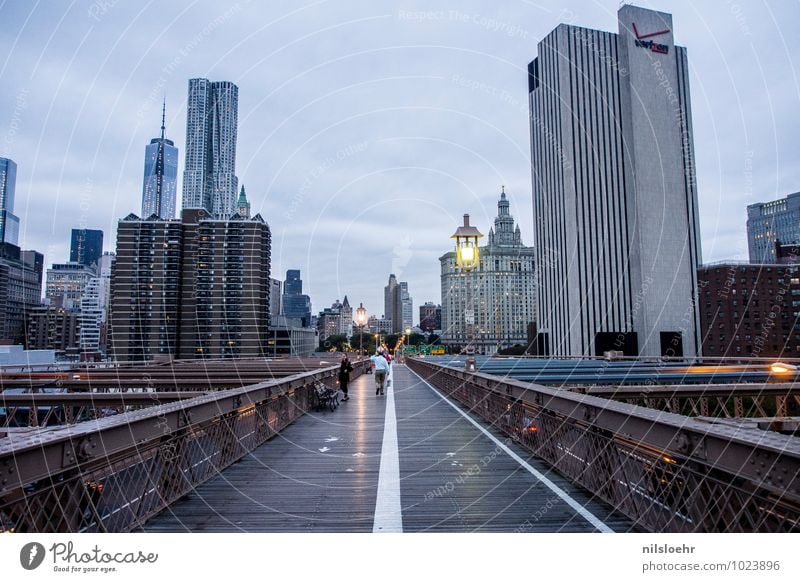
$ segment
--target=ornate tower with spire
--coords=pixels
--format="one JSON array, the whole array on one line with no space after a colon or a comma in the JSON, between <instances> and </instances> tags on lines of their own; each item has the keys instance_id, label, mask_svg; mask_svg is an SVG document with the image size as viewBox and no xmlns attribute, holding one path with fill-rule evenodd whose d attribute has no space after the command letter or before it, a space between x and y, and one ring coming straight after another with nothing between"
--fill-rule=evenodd
<instances>
[{"instance_id":1,"label":"ornate tower with spire","mask_svg":"<svg viewBox=\"0 0 800 582\"><path fill-rule=\"evenodd\" d=\"M249 218L251 206L246 196L244 185L242 184L239 195L237 203L237 213L241 216L245 218Z\"/></svg>"},{"instance_id":2,"label":"ornate tower with spire","mask_svg":"<svg viewBox=\"0 0 800 582\"><path fill-rule=\"evenodd\" d=\"M494 221L494 225L490 230L488 240L489 246L521 246L521 233L518 225L516 225L513 217L510 213L510 204L505 191L504 186L501 186L501 194L498 203L498 214Z\"/></svg>"},{"instance_id":3,"label":"ornate tower with spire","mask_svg":"<svg viewBox=\"0 0 800 582\"><path fill-rule=\"evenodd\" d=\"M456 267L454 251L440 257L442 294L442 342L453 347L464 347L467 335L466 313L468 309L475 314L475 346L478 353L490 355L501 349L516 346L528 346L528 325L535 321L535 272L534 249L522 244L521 231L510 212L510 205L505 189L501 187L497 216L489 232L487 246L480 248L480 267L466 275ZM472 296L473 306L467 306L467 296ZM472 285L472 294L466 294L466 285Z\"/></svg>"},{"instance_id":4,"label":"ornate tower with spire","mask_svg":"<svg viewBox=\"0 0 800 582\"><path fill-rule=\"evenodd\" d=\"M143 189L142 196L142 218L148 218L154 215L159 218L170 219L175 217L175 213L178 158L178 151L173 142L165 137L165 101L162 106L162 120L160 137L153 138L146 148L145 155Z\"/></svg>"}]
</instances>

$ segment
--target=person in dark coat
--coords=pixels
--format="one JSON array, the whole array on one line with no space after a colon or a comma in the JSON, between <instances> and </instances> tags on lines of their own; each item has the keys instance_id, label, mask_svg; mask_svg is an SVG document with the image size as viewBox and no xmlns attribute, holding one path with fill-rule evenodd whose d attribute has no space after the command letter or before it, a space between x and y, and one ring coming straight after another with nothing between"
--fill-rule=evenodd
<instances>
[{"instance_id":1,"label":"person in dark coat","mask_svg":"<svg viewBox=\"0 0 800 582\"><path fill-rule=\"evenodd\" d=\"M348 390L348 386L350 378L350 373L354 370L346 354L342 359L338 374L339 385L344 395L343 401L349 400Z\"/></svg>"}]
</instances>

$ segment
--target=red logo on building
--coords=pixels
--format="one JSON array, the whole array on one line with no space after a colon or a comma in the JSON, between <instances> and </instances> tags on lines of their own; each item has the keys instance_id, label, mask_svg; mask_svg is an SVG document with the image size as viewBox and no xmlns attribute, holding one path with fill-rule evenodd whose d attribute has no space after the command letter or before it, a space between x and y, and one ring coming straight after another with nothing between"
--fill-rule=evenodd
<instances>
[{"instance_id":1,"label":"red logo on building","mask_svg":"<svg viewBox=\"0 0 800 582\"><path fill-rule=\"evenodd\" d=\"M656 32L644 34L640 34L635 23L632 23L632 27L635 35L636 36L635 45L639 47L647 48L654 52L662 54L667 54L669 50L668 45L657 43L651 40L644 40L654 37L669 33L670 29L667 29Z\"/></svg>"}]
</instances>

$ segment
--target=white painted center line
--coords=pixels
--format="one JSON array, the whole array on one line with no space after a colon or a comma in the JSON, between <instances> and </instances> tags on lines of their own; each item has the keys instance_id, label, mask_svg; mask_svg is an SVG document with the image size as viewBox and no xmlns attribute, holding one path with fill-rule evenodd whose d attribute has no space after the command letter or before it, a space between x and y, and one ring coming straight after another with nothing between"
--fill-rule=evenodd
<instances>
[{"instance_id":1,"label":"white painted center line","mask_svg":"<svg viewBox=\"0 0 800 582\"><path fill-rule=\"evenodd\" d=\"M397 433L397 421L395 412L393 370L397 364L392 364L387 379L387 385L385 391L386 406L377 495L373 527L373 533L396 532L402 532L402 512L400 490L399 455Z\"/></svg>"},{"instance_id":2,"label":"white painted center line","mask_svg":"<svg viewBox=\"0 0 800 582\"><path fill-rule=\"evenodd\" d=\"M442 399L491 440L550 490L599 531L605 533L614 533L612 529L544 475L533 467L468 415L430 384L409 368L412 373Z\"/></svg>"}]
</instances>

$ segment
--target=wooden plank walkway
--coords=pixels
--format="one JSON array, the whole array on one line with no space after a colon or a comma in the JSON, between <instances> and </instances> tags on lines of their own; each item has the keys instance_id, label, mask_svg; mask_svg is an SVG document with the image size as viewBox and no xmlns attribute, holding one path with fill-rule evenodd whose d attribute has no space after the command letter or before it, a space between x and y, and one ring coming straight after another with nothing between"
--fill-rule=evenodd
<instances>
[{"instance_id":1,"label":"wooden plank walkway","mask_svg":"<svg viewBox=\"0 0 800 582\"><path fill-rule=\"evenodd\" d=\"M383 524L386 507L395 507L390 498L398 489L391 487L392 452L399 458L399 489L402 531L424 531L589 532L607 528L614 531L629 531L630 522L554 473L501 434L491 431L484 433L404 366L394 365L392 396L376 397L373 376L364 374L353 382L350 401L342 403L336 411L307 414L276 437L145 524L145 531L248 532L372 532L378 503ZM395 399L397 446L383 447L386 406L389 398ZM507 452L520 456L571 499L572 507ZM385 469L379 499L379 470ZM582 513L595 518L602 526L593 525ZM381 452L387 457L381 464Z\"/></svg>"}]
</instances>

